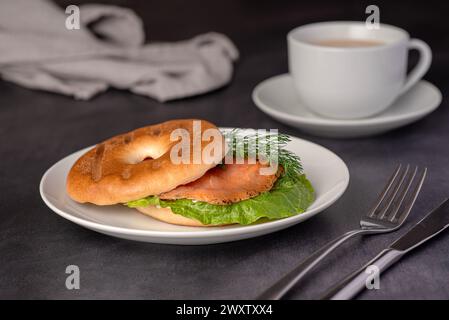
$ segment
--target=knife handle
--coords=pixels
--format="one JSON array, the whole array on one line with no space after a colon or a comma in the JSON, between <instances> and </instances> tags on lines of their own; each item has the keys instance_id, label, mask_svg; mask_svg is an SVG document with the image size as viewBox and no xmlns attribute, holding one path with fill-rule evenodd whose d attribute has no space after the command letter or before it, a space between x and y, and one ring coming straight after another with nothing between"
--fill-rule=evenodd
<instances>
[{"instance_id":1,"label":"knife handle","mask_svg":"<svg viewBox=\"0 0 449 320\"><path fill-rule=\"evenodd\" d=\"M376 266L379 270L379 274L387 269L401 258L406 252L395 250L390 248L384 250L376 257L361 268L354 272L332 287L320 298L323 300L346 300L351 299L357 295L361 291L366 288L366 283L370 273L366 272L368 267L372 265Z\"/></svg>"}]
</instances>

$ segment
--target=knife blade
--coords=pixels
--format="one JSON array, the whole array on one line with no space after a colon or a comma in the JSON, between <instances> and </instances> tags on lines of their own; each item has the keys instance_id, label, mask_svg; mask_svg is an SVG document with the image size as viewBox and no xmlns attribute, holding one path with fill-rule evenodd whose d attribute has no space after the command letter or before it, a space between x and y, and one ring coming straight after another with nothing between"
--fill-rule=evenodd
<instances>
[{"instance_id":1,"label":"knife blade","mask_svg":"<svg viewBox=\"0 0 449 320\"><path fill-rule=\"evenodd\" d=\"M390 248L395 249L401 251L409 251L413 249L429 239L435 236L444 230L449 226L449 199L446 199L439 207L428 214L421 220L410 230L391 245Z\"/></svg>"},{"instance_id":2,"label":"knife blade","mask_svg":"<svg viewBox=\"0 0 449 320\"><path fill-rule=\"evenodd\" d=\"M335 300L351 299L366 287L366 283L369 275L365 272L369 266L377 266L379 274L387 269L410 251L429 240L449 227L449 199L446 199L442 204L428 214L411 228L407 233L391 244L388 248L384 250L373 259L361 268L352 273L329 289L321 298Z\"/></svg>"}]
</instances>

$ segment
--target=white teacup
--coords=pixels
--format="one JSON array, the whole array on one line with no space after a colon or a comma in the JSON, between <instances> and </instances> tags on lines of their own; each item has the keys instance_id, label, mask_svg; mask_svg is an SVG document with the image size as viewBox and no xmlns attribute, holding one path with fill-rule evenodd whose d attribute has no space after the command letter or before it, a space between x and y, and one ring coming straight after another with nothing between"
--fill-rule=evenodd
<instances>
[{"instance_id":1,"label":"white teacup","mask_svg":"<svg viewBox=\"0 0 449 320\"><path fill-rule=\"evenodd\" d=\"M396 98L409 89L422 78L431 64L432 54L428 45L419 39L410 39L409 35L405 30L392 26L381 24L379 29L367 29L365 22L324 22L311 24L299 27L290 31L287 37L288 43L289 71L293 78L300 101L311 110L324 116L341 119L353 119L371 116L384 110L390 106ZM420 53L420 60L414 69L407 75L408 49L417 49ZM349 43L337 44L341 40ZM356 41L360 41L360 45L356 45ZM350 41L355 41L352 47Z\"/></svg>"}]
</instances>

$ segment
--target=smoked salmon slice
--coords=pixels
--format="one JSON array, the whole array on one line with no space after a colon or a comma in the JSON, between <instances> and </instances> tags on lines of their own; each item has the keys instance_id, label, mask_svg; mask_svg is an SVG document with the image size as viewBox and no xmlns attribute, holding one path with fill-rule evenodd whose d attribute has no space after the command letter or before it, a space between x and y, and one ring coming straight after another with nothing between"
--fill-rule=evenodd
<instances>
[{"instance_id":1,"label":"smoked salmon slice","mask_svg":"<svg viewBox=\"0 0 449 320\"><path fill-rule=\"evenodd\" d=\"M283 169L279 166L277 174L267 175L260 175L260 169L264 167L259 161L254 164L245 163L243 164L228 164L220 165L210 170L200 178L192 182L185 185L179 186L171 191L160 194L159 198L164 200L187 199L195 200L215 204L228 204L248 199L256 196L259 194L270 190Z\"/></svg>"}]
</instances>

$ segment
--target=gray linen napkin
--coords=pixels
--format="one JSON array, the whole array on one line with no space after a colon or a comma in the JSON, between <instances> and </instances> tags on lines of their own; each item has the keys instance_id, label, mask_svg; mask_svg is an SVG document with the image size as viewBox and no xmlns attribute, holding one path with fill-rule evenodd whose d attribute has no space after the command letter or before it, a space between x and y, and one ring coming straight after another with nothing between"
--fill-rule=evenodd
<instances>
[{"instance_id":1,"label":"gray linen napkin","mask_svg":"<svg viewBox=\"0 0 449 320\"><path fill-rule=\"evenodd\" d=\"M206 33L188 40L171 43L161 43L143 44L145 37L141 20L129 9L108 5L92 4L80 6L80 30L68 30L64 24L68 16L63 10L47 0L0 0L0 74L2 78L28 88L45 90L69 95L79 99L87 100L110 87L129 90L136 93L164 101L200 94L221 87L231 80L233 69L233 63L238 57L238 51L227 37L218 33Z\"/></svg>"}]
</instances>

